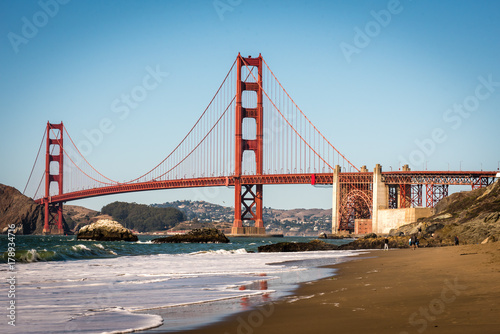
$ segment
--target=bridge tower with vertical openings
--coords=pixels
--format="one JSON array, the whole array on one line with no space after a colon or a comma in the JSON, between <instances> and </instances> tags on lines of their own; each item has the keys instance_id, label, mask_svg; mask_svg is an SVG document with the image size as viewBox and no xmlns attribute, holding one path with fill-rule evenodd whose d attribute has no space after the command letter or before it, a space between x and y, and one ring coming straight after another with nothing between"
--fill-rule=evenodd
<instances>
[{"instance_id":1,"label":"bridge tower with vertical openings","mask_svg":"<svg viewBox=\"0 0 500 334\"><path fill-rule=\"evenodd\" d=\"M243 155L245 151L252 151L255 155L255 167L256 175L259 176L263 174L263 103L262 80L262 56L255 58L250 57L245 58L238 54L237 63L236 95L235 118L235 165L234 174L235 196L235 214L232 231L232 234L265 234L265 228L263 222L263 184L245 184L241 182ZM255 139L245 139L243 135L243 123L245 118L250 118L255 120L255 131L256 135ZM250 92L255 92L256 96L256 105L251 107L248 103L249 98L244 98L244 95L248 96ZM247 72L252 71L253 74L249 75L245 78L242 78L242 69L244 66ZM254 226L243 226L245 221L253 221Z\"/></svg>"},{"instance_id":2,"label":"bridge tower with vertical openings","mask_svg":"<svg viewBox=\"0 0 500 334\"><path fill-rule=\"evenodd\" d=\"M57 124L53 124L48 122L46 130L46 149L45 172L45 196L42 201L44 205L44 223L43 234L64 234L63 221L63 202L51 202L51 183L57 183L57 191L56 195L63 195L63 123ZM57 163L57 167L53 163Z\"/></svg>"}]
</instances>

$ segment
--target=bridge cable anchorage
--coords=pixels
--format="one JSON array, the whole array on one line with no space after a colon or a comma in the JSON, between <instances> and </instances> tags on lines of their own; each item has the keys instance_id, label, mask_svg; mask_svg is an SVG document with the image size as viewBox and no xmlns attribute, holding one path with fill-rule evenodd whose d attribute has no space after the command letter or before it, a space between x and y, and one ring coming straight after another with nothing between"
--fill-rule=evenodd
<instances>
[{"instance_id":1,"label":"bridge cable anchorage","mask_svg":"<svg viewBox=\"0 0 500 334\"><path fill-rule=\"evenodd\" d=\"M46 127L44 130L44 134L42 140L40 144L39 149L34 162L28 179L26 183L25 187L23 191L23 194L25 194L26 190L31 179L32 175L37 163L39 156L41 150L45 139L46 133Z\"/></svg>"},{"instance_id":2,"label":"bridge cable anchorage","mask_svg":"<svg viewBox=\"0 0 500 334\"><path fill-rule=\"evenodd\" d=\"M330 169L334 170L334 167L333 167L318 154L315 149L311 147L311 146L298 132L289 121L283 114L272 100L253 74L250 70L247 62L243 57L243 62L247 69L260 87L266 96L273 106L278 112L280 115L295 133L319 159L325 163ZM335 147L328 142L330 145L332 147L353 167L359 172L359 169L357 168L341 154L338 151ZM273 74L274 77L280 86L290 99L291 100L290 96L288 94L284 89L277 79ZM300 110L301 114L305 117L304 113L298 107L292 99L292 101L299 111ZM313 124L314 129L324 138L324 137ZM312 124L309 119L306 118L312 126ZM266 67L270 70L268 67L266 63Z\"/></svg>"},{"instance_id":3,"label":"bridge cable anchorage","mask_svg":"<svg viewBox=\"0 0 500 334\"><path fill-rule=\"evenodd\" d=\"M204 111L190 130L177 146L169 153L170 154L149 171L138 177L129 181L123 183L126 184L132 183L146 176L152 172L166 161L169 157L173 155L176 151L186 140L203 118L203 117L209 109L215 99L232 71L236 63L236 59L232 65L226 76L213 97ZM165 173L160 176L152 179L152 180L156 180L167 173Z\"/></svg>"},{"instance_id":4,"label":"bridge cable anchorage","mask_svg":"<svg viewBox=\"0 0 500 334\"><path fill-rule=\"evenodd\" d=\"M116 184L120 184L120 182L113 180L107 177L102 174L97 170L93 167L93 165L88 162L84 156L79 150L78 148L73 141L67 130L65 126L63 124L63 128L65 132L68 136L71 142L76 149L78 153L91 168L97 173L101 176L110 181ZM66 152L65 152L71 161L74 163Z\"/></svg>"},{"instance_id":5,"label":"bridge cable anchorage","mask_svg":"<svg viewBox=\"0 0 500 334\"><path fill-rule=\"evenodd\" d=\"M299 111L322 138L332 147L335 151L357 171L360 172L360 170L347 159L343 154L339 152L335 146L329 142L327 138L319 131L309 119L295 102L282 85L268 65L265 61L266 60L262 59L263 62L274 78L278 83L280 87L285 93ZM267 97L267 92L266 95Z\"/></svg>"}]
</instances>

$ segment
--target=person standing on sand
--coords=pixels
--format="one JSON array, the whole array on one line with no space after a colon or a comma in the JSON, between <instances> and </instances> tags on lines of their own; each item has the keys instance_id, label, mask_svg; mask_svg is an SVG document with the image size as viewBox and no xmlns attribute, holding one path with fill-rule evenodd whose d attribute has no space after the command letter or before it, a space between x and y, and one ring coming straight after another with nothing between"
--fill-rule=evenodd
<instances>
[{"instance_id":1,"label":"person standing on sand","mask_svg":"<svg viewBox=\"0 0 500 334\"><path fill-rule=\"evenodd\" d=\"M458 236L455 236L454 241L454 243L457 247L459 245L459 241Z\"/></svg>"},{"instance_id":2,"label":"person standing on sand","mask_svg":"<svg viewBox=\"0 0 500 334\"><path fill-rule=\"evenodd\" d=\"M388 245L389 241L388 238L385 238L384 241L384 250L387 251L389 250L389 246Z\"/></svg>"}]
</instances>

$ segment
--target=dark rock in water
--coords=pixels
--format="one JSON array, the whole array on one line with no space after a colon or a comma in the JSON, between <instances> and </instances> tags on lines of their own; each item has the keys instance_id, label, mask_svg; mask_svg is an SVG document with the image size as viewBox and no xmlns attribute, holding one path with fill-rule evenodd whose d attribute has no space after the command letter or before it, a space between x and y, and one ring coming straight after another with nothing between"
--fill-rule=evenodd
<instances>
[{"instance_id":1,"label":"dark rock in water","mask_svg":"<svg viewBox=\"0 0 500 334\"><path fill-rule=\"evenodd\" d=\"M155 243L228 243L230 242L228 238L222 232L215 228L206 228L202 229L194 229L186 234L180 235L169 236L169 237L153 239L152 242Z\"/></svg>"},{"instance_id":2,"label":"dark rock in water","mask_svg":"<svg viewBox=\"0 0 500 334\"><path fill-rule=\"evenodd\" d=\"M106 219L101 219L94 223L85 226L80 229L77 236L77 240L84 240L107 241L138 241L138 237L135 235L128 229L124 227L118 222Z\"/></svg>"},{"instance_id":3,"label":"dark rock in water","mask_svg":"<svg viewBox=\"0 0 500 334\"><path fill-rule=\"evenodd\" d=\"M258 249L259 252L294 252L307 251L330 250L335 250L339 249L338 246L331 244L318 240L312 240L312 241L305 243L283 242L269 245L259 246Z\"/></svg>"}]
</instances>

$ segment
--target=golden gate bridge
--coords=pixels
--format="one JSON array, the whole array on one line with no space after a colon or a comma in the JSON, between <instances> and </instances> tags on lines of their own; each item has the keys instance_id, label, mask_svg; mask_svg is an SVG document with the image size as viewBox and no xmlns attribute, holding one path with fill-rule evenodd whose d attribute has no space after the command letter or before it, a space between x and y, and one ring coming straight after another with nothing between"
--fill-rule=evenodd
<instances>
[{"instance_id":1,"label":"golden gate bridge","mask_svg":"<svg viewBox=\"0 0 500 334\"><path fill-rule=\"evenodd\" d=\"M431 207L448 194L448 185L470 185L473 189L491 184L497 173L482 171L412 171L406 166L400 171L382 172L380 165L370 173L364 166L360 169L350 162L312 123L294 101L260 54L258 58L243 57L239 54L215 94L191 129L168 156L147 172L128 181L120 182L102 174L88 161L75 144L63 123L47 123L37 156L24 191L44 207L44 233L63 233L63 203L74 200L121 193L177 188L234 186L235 198L232 235L265 234L263 215L263 186L277 184L333 185L332 232L353 231L355 219L372 219L376 231L378 209L391 209L423 206L424 194L426 207Z\"/></svg>"}]
</instances>

